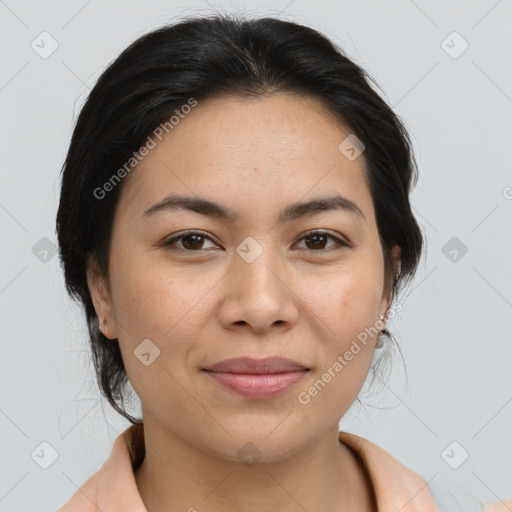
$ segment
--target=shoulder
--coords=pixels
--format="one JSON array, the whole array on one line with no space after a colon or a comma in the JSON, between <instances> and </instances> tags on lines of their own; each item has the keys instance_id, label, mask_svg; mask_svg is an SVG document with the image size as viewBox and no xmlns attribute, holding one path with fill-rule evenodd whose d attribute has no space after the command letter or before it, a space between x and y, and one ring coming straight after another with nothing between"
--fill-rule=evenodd
<instances>
[{"instance_id":1,"label":"shoulder","mask_svg":"<svg viewBox=\"0 0 512 512\"><path fill-rule=\"evenodd\" d=\"M98 486L101 476L101 470L92 475L72 496L63 506L59 508L56 512L82 512L93 511L94 504L98 501Z\"/></svg>"},{"instance_id":2,"label":"shoulder","mask_svg":"<svg viewBox=\"0 0 512 512\"><path fill-rule=\"evenodd\" d=\"M136 424L127 429L118 436L113 445L110 455L97 472L93 474L57 512L96 512L100 509L104 512L108 510L139 511L145 510L135 482L134 472L145 456L143 433L143 428L141 424Z\"/></svg>"},{"instance_id":3,"label":"shoulder","mask_svg":"<svg viewBox=\"0 0 512 512\"><path fill-rule=\"evenodd\" d=\"M339 440L357 453L370 479L375 492L378 504L383 505L403 503L411 503L411 510L446 512L512 512L512 500L505 500L495 503L483 503L462 484L454 478L438 475L429 481L420 474L405 466L397 459L377 445L362 437L346 432L339 432ZM426 489L430 492L421 492Z\"/></svg>"}]
</instances>

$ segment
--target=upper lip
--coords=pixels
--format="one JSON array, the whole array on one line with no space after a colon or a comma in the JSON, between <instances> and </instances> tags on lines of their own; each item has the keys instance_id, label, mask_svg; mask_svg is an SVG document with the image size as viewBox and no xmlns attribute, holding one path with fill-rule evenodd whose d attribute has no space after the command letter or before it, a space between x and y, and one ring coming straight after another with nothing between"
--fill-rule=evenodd
<instances>
[{"instance_id":1,"label":"upper lip","mask_svg":"<svg viewBox=\"0 0 512 512\"><path fill-rule=\"evenodd\" d=\"M266 374L281 373L305 370L309 370L309 368L289 358L275 357L269 357L257 360L250 357L239 357L225 360L203 369L207 371L231 373L252 374Z\"/></svg>"}]
</instances>

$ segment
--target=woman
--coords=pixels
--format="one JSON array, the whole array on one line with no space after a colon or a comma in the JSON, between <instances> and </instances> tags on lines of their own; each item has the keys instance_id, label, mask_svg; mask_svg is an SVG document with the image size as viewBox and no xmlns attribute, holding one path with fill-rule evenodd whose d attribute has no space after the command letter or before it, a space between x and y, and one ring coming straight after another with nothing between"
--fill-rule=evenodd
<instances>
[{"instance_id":1,"label":"woman","mask_svg":"<svg viewBox=\"0 0 512 512\"><path fill-rule=\"evenodd\" d=\"M322 35L304 26L271 18L251 20L225 17L192 18L144 35L124 51L99 78L78 118L64 166L57 229L68 291L84 305L99 384L112 407L134 424L117 439L109 458L60 511L94 510L127 512L304 510L413 511L457 510L452 502L438 500L422 478L367 439L338 431L339 422L356 398L389 334L384 328L398 292L415 274L424 241L408 199L416 169L408 136L400 120L370 86L367 74ZM134 418L125 411L123 397L129 382L142 402L143 419ZM483 510L476 498L461 510Z\"/></svg>"}]
</instances>

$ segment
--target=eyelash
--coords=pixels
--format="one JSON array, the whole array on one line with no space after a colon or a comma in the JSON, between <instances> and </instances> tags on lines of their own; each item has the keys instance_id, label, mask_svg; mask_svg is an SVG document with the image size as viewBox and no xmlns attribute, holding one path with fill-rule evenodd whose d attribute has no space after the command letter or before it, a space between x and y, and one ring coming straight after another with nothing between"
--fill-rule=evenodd
<instances>
[{"instance_id":1,"label":"eyelash","mask_svg":"<svg viewBox=\"0 0 512 512\"><path fill-rule=\"evenodd\" d=\"M211 242L215 243L211 238L198 231L188 231L163 242L164 247L174 250L178 250L191 253L198 253L206 249L191 250L177 247L175 242L192 235L197 235L204 239L210 240ZM328 232L320 230L314 230L306 233L298 240L299 242L306 238L311 237L314 235L323 235L335 241L335 243L338 249L342 247L352 247L352 245L337 237ZM328 252L332 247L328 249L313 250L315 249L301 249L312 253L317 253Z\"/></svg>"}]
</instances>

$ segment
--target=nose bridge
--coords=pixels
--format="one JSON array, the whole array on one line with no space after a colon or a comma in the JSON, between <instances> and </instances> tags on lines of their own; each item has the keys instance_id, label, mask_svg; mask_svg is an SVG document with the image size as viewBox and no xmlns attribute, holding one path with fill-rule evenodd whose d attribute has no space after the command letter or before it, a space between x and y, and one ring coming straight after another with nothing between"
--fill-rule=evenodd
<instances>
[{"instance_id":1,"label":"nose bridge","mask_svg":"<svg viewBox=\"0 0 512 512\"><path fill-rule=\"evenodd\" d=\"M266 293L275 293L282 284L276 275L278 267L281 267L278 262L278 256L273 253L272 245L268 238L265 243L261 237L258 241L252 237L246 237L236 248L235 268L236 278L245 292Z\"/></svg>"},{"instance_id":2,"label":"nose bridge","mask_svg":"<svg viewBox=\"0 0 512 512\"><path fill-rule=\"evenodd\" d=\"M278 325L284 322L290 327L297 319L298 315L289 286L285 285L286 277L284 277L286 270L268 237L265 244L252 237L248 237L237 246L235 255L232 265L229 289L225 304L222 310L222 321L227 325L249 324L254 331L263 332L274 324Z\"/></svg>"}]
</instances>

